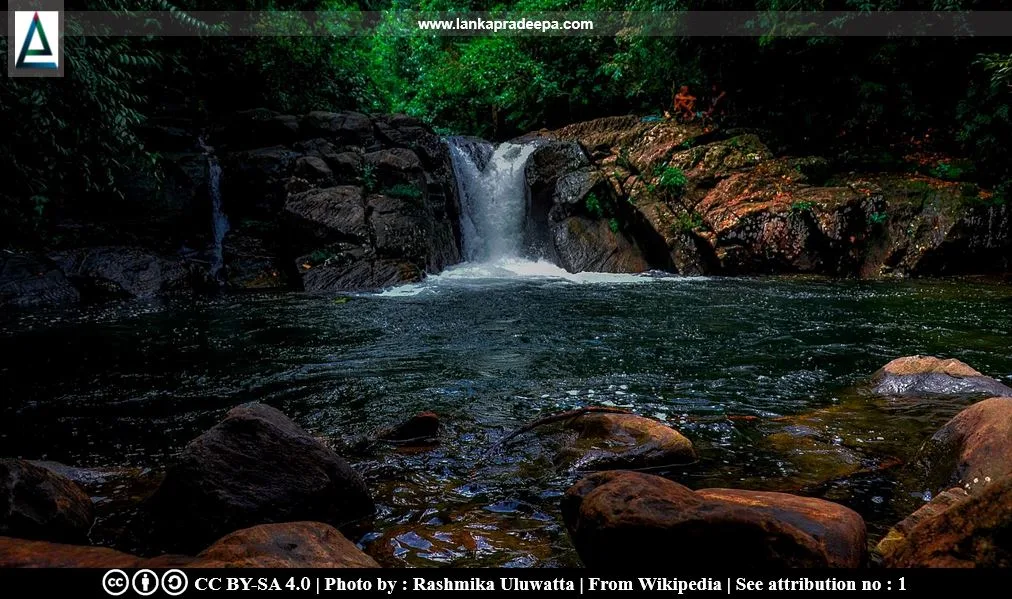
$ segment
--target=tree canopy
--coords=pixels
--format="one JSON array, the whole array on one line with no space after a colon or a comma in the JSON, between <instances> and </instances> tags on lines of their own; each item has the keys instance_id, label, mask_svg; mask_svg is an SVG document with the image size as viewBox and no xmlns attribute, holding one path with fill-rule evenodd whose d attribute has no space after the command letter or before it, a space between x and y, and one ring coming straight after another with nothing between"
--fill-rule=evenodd
<instances>
[{"instance_id":1,"label":"tree canopy","mask_svg":"<svg viewBox=\"0 0 1012 599\"><path fill-rule=\"evenodd\" d=\"M422 31L394 36L394 17L388 15L366 35L345 35L326 21L310 22L288 12L294 29L316 28L319 35L244 37L76 37L71 27L66 38L67 77L60 79L5 79L0 92L5 135L0 144L0 166L4 182L0 211L12 234L32 230L46 214L66 202L118 194L117 174L130 169L157 169L158 157L145 148L138 130L169 107L183 107L206 120L239 109L263 107L292 114L317 109L407 113L427 121L441 131L502 139L536 129L612 114L658 114L669 108L674 85L687 85L704 96L715 83L729 93L728 125L769 129L786 148L843 152L846 147L874 148L927 139L932 147L967 159L958 175L1008 190L1012 141L1012 45L1005 38L858 38L761 35L735 38L642 36L634 29L612 36L506 36L440 37ZM835 10L959 10L996 8L995 3L979 0L629 0L518 0L514 2L471 0L210 0L102 0L87 3L87 9L121 11L166 10L198 35L205 26L190 10L321 11L459 10L522 11ZM84 8L84 3L68 1L66 9Z\"/></svg>"}]
</instances>

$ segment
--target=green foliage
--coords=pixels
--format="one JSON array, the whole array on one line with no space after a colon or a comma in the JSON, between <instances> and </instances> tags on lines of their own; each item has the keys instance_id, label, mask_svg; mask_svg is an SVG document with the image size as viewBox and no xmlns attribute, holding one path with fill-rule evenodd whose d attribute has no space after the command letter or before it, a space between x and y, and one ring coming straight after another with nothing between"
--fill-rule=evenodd
<instances>
[{"instance_id":1,"label":"green foliage","mask_svg":"<svg viewBox=\"0 0 1012 599\"><path fill-rule=\"evenodd\" d=\"M636 172L636 170L632 164L629 155L629 151L627 147L620 148L618 156L616 158L616 165L627 170L631 172Z\"/></svg>"},{"instance_id":2,"label":"green foliage","mask_svg":"<svg viewBox=\"0 0 1012 599\"><path fill-rule=\"evenodd\" d=\"M384 194L391 197L403 199L418 200L423 196L422 191L413 185L400 183L402 184L396 184L384 190Z\"/></svg>"},{"instance_id":3,"label":"green foliage","mask_svg":"<svg viewBox=\"0 0 1012 599\"><path fill-rule=\"evenodd\" d=\"M672 226L673 232L684 233L688 233L703 228L704 222L702 216L695 212L682 212L677 217Z\"/></svg>"},{"instance_id":4,"label":"green foliage","mask_svg":"<svg viewBox=\"0 0 1012 599\"><path fill-rule=\"evenodd\" d=\"M591 192L585 198L585 206L587 213L595 218L600 218L604 215L604 211L600 201L595 193Z\"/></svg>"},{"instance_id":5,"label":"green foliage","mask_svg":"<svg viewBox=\"0 0 1012 599\"><path fill-rule=\"evenodd\" d=\"M309 265L314 267L322 265L326 263L337 255L337 253L330 249L325 248L316 250L309 255L306 261Z\"/></svg>"},{"instance_id":6,"label":"green foliage","mask_svg":"<svg viewBox=\"0 0 1012 599\"><path fill-rule=\"evenodd\" d=\"M676 195L680 194L684 189L688 182L688 180L684 173L680 168L673 166L667 166L661 172L658 178L658 185L669 192Z\"/></svg>"},{"instance_id":7,"label":"green foliage","mask_svg":"<svg viewBox=\"0 0 1012 599\"><path fill-rule=\"evenodd\" d=\"M885 223L888 219L888 214L884 212L873 212L868 215L868 220L869 224L877 226Z\"/></svg>"},{"instance_id":8,"label":"green foliage","mask_svg":"<svg viewBox=\"0 0 1012 599\"><path fill-rule=\"evenodd\" d=\"M614 217L609 219L609 227L613 234L618 234L620 226L618 220Z\"/></svg>"},{"instance_id":9,"label":"green foliage","mask_svg":"<svg viewBox=\"0 0 1012 599\"><path fill-rule=\"evenodd\" d=\"M791 213L801 213L810 212L814 206L813 202L809 201L794 201L791 206Z\"/></svg>"},{"instance_id":10,"label":"green foliage","mask_svg":"<svg viewBox=\"0 0 1012 599\"><path fill-rule=\"evenodd\" d=\"M939 161L929 172L934 176L943 179L952 181L959 180L965 175L965 167L949 161Z\"/></svg>"}]
</instances>

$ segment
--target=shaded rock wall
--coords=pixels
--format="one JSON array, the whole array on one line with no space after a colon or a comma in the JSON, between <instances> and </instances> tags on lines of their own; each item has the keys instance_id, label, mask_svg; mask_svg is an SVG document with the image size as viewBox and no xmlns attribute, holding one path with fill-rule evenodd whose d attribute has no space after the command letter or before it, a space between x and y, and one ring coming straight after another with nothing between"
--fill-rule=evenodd
<instances>
[{"instance_id":1,"label":"shaded rock wall","mask_svg":"<svg viewBox=\"0 0 1012 599\"><path fill-rule=\"evenodd\" d=\"M420 122L404 115L370 116L358 113L313 112L300 117L256 111L240 113L215 135L225 172L223 191L226 212L233 223L233 232L225 241L225 263L230 282L237 286L261 286L273 279L312 291L373 289L421 278L460 261L459 205L448 152L436 134ZM241 246L256 248L274 260L250 260Z\"/></svg>"}]
</instances>

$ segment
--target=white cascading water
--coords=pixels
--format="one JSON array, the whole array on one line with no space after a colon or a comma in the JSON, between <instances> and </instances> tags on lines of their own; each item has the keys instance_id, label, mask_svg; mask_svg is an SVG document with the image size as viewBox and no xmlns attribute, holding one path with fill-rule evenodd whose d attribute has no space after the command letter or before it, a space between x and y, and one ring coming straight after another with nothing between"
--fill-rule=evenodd
<instances>
[{"instance_id":1,"label":"white cascading water","mask_svg":"<svg viewBox=\"0 0 1012 599\"><path fill-rule=\"evenodd\" d=\"M464 258L469 262L485 263L521 258L522 247L527 211L525 168L527 160L536 147L532 144L503 143L494 148L488 142L452 138L447 141L451 155L461 206L462 247Z\"/></svg>"},{"instance_id":2,"label":"white cascading water","mask_svg":"<svg viewBox=\"0 0 1012 599\"><path fill-rule=\"evenodd\" d=\"M222 170L213 149L200 138L199 143L205 154L208 166L208 193L211 205L212 243L212 250L210 270L210 274L213 280L220 282L223 266L223 241L230 228L227 216L222 210L221 184Z\"/></svg>"},{"instance_id":3,"label":"white cascading water","mask_svg":"<svg viewBox=\"0 0 1012 599\"><path fill-rule=\"evenodd\" d=\"M577 283L646 283L653 279L639 275L589 272L571 273L550 262L524 255L524 242L529 203L525 174L527 160L538 146L531 144L502 143L497 146L475 138L448 138L447 142L460 197L462 249L465 262L447 269L440 274L431 276L421 283L395 287L380 294L387 297L410 296L445 285L506 283L519 279L546 279Z\"/></svg>"}]
</instances>

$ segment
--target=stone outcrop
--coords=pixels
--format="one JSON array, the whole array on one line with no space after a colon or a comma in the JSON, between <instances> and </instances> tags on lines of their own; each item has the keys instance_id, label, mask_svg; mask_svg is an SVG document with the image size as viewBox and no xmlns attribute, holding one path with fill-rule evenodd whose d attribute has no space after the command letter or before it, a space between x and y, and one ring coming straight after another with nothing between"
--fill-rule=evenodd
<instances>
[{"instance_id":1,"label":"stone outcrop","mask_svg":"<svg viewBox=\"0 0 1012 599\"><path fill-rule=\"evenodd\" d=\"M29 254L12 254L0 253L0 307L30 308L44 306L74 304L80 300L80 293L67 279L63 272L51 261L41 256Z\"/></svg>"},{"instance_id":2,"label":"stone outcrop","mask_svg":"<svg viewBox=\"0 0 1012 599\"><path fill-rule=\"evenodd\" d=\"M144 558L103 547L86 546L27 540L0 536L0 567L137 568L375 568L379 565L331 526L317 522L290 522L256 526L234 532L218 540L195 557L183 555L169 554L151 558Z\"/></svg>"},{"instance_id":3,"label":"stone outcrop","mask_svg":"<svg viewBox=\"0 0 1012 599\"><path fill-rule=\"evenodd\" d=\"M374 506L368 490L359 475L337 454L307 433L278 411L263 404L249 404L232 409L223 421L188 444L155 493L145 504L141 521L149 524L149 544L158 548L187 553L199 549L220 536L239 529L260 524L301 520L313 520L340 526L371 516Z\"/></svg>"},{"instance_id":4,"label":"stone outcrop","mask_svg":"<svg viewBox=\"0 0 1012 599\"><path fill-rule=\"evenodd\" d=\"M885 566L905 568L928 567L956 568L983 567L1007 568L1012 566L1012 477L1006 477L985 486L978 494L970 496L958 488L939 495L892 530L878 546Z\"/></svg>"},{"instance_id":5,"label":"stone outcrop","mask_svg":"<svg viewBox=\"0 0 1012 599\"><path fill-rule=\"evenodd\" d=\"M839 276L934 275L1007 272L1012 254L1012 209L1006 202L996 201L989 190L921 175L835 172L830 162L817 157L776 157L756 134L743 131L705 131L696 125L683 125L666 121L647 122L632 116L607 118L571 125L541 136L559 142L579 143L590 155L592 164L570 168L587 181L607 181L609 207L590 216L615 223L650 265L689 274L813 273ZM641 268L642 264L623 262L628 269ZM593 191L599 201L603 192Z\"/></svg>"},{"instance_id":6,"label":"stone outcrop","mask_svg":"<svg viewBox=\"0 0 1012 599\"><path fill-rule=\"evenodd\" d=\"M238 119L254 130L263 130L263 140L234 124L219 136L225 171L225 211L233 222L260 221L269 225L248 235L260 235L275 261L263 271L285 274L285 281L308 291L351 291L375 289L419 279L460 261L459 208L449 155L436 133L419 121L402 115L370 116L359 113L312 112L300 117L258 111ZM227 272L238 256L226 251ZM250 277L229 279L240 286ZM262 282L272 280L263 274L251 280Z\"/></svg>"},{"instance_id":7,"label":"stone outcrop","mask_svg":"<svg viewBox=\"0 0 1012 599\"><path fill-rule=\"evenodd\" d=\"M213 568L221 567L236 568L244 567L263 568L375 568L379 566L372 558L366 555L336 529L324 523L304 521L261 525L237 531L223 537L199 554L190 567Z\"/></svg>"},{"instance_id":8,"label":"stone outcrop","mask_svg":"<svg viewBox=\"0 0 1012 599\"><path fill-rule=\"evenodd\" d=\"M88 534L94 519L94 511L91 499L76 483L49 470L23 460L11 459L0 459L0 535L61 542L87 542Z\"/></svg>"},{"instance_id":9,"label":"stone outcrop","mask_svg":"<svg viewBox=\"0 0 1012 599\"><path fill-rule=\"evenodd\" d=\"M183 291L192 290L194 277L186 263L179 259L165 257L144 249L135 247L104 246L57 252L49 256L77 287L100 296L146 298Z\"/></svg>"},{"instance_id":10,"label":"stone outcrop","mask_svg":"<svg viewBox=\"0 0 1012 599\"><path fill-rule=\"evenodd\" d=\"M863 519L850 509L827 501L778 493L724 489L691 490L675 482L653 475L621 471L596 473L581 480L567 491L562 504L563 517L580 557L587 567L628 568L668 567L675 558L683 568L704 568L718 562L740 568L761 569L775 567L858 567L864 562L866 531ZM677 548L677 559L669 551Z\"/></svg>"}]
</instances>

